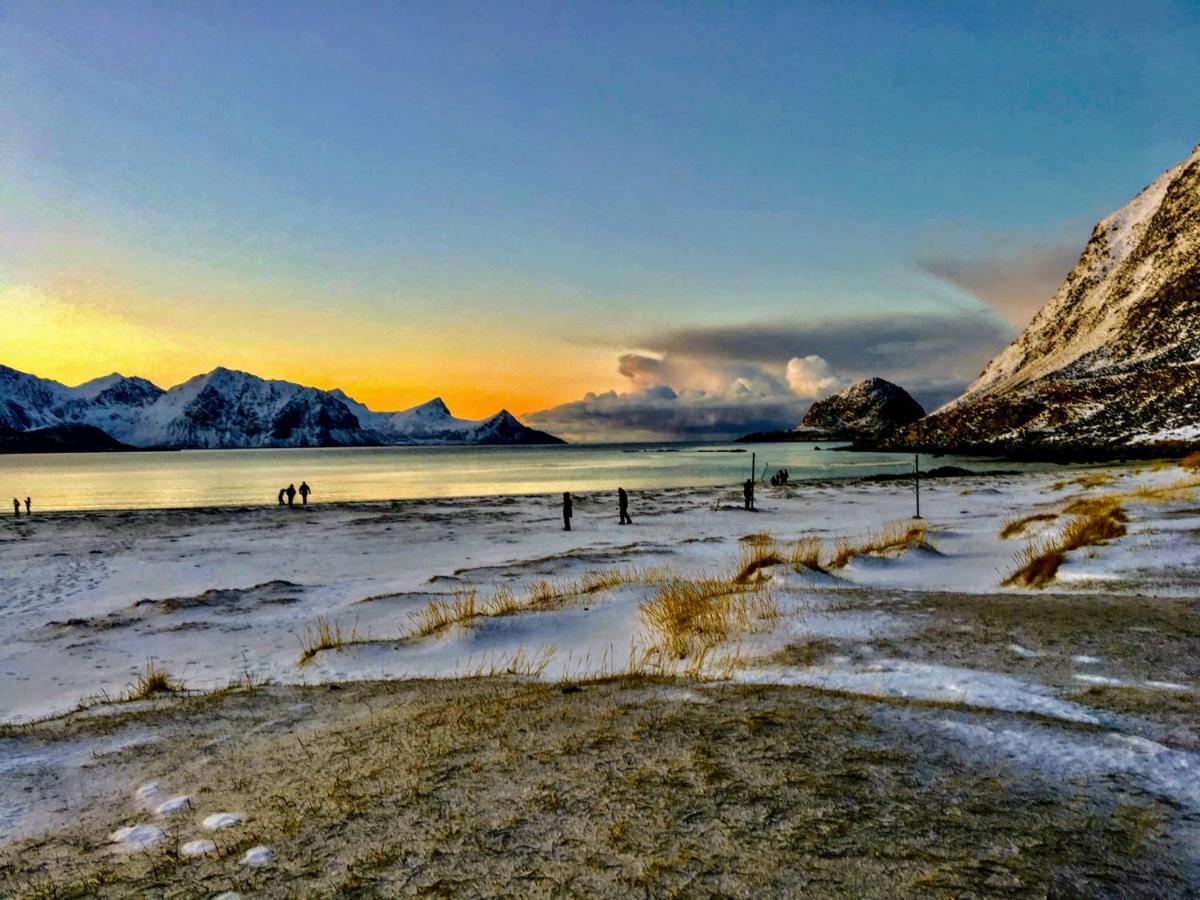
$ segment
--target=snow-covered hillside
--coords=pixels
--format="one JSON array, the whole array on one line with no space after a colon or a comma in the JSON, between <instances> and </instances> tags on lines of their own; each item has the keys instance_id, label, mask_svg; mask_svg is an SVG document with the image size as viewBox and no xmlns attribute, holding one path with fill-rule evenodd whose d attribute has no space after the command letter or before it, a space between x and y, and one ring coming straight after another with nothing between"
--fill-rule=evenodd
<instances>
[{"instance_id":1,"label":"snow-covered hillside","mask_svg":"<svg viewBox=\"0 0 1200 900\"><path fill-rule=\"evenodd\" d=\"M376 413L339 390L325 391L280 380L268 380L243 372L219 368L165 391L143 379L112 375L72 387L0 366L0 425L21 431L67 424L84 424L97 427L123 443L137 447L224 448L301 447L409 444L521 444L558 442L554 437L526 427L505 411L480 421L454 418L440 398L399 413Z\"/></svg>"},{"instance_id":2,"label":"snow-covered hillside","mask_svg":"<svg viewBox=\"0 0 1200 900\"><path fill-rule=\"evenodd\" d=\"M917 424L907 434L908 443L941 447L1067 447L1108 448L1200 439L1200 217L1200 145L1188 159L1166 171L1124 207L1097 224L1077 264L1058 291L1015 342L995 358L962 396Z\"/></svg>"},{"instance_id":3,"label":"snow-covered hillside","mask_svg":"<svg viewBox=\"0 0 1200 900\"><path fill-rule=\"evenodd\" d=\"M871 438L894 431L919 419L925 414L924 409L902 388L881 378L873 377L854 384L840 392L813 404L796 430L815 439L848 439Z\"/></svg>"}]
</instances>

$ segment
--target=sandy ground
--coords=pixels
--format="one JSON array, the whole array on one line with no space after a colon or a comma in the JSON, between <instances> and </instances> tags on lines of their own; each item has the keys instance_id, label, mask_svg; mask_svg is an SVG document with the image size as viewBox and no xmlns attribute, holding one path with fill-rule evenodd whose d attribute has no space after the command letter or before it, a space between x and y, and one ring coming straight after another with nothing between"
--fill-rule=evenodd
<instances>
[{"instance_id":1,"label":"sandy ground","mask_svg":"<svg viewBox=\"0 0 1200 900\"><path fill-rule=\"evenodd\" d=\"M906 485L857 482L760 490L757 514L742 511L737 490L687 489L632 494L634 526L617 525L613 497L577 496L575 530L563 533L553 497L252 509L58 514L0 526L0 719L1 895L410 893L856 895L998 893L1183 896L1200 888L1200 728L1198 579L1200 512L1190 473L1171 465L929 481L922 490L926 543L857 557L843 567L770 564L754 577L778 614L729 635L711 655L656 678L644 662L656 639L641 610L669 578L730 577L752 535L770 534L781 548L806 535L821 540L824 555L912 512ZM1128 516L1126 535L1072 552L1045 590L1002 587L1025 541L1054 538L1079 499L1115 498ZM420 611L468 590L514 598L504 611L420 635ZM151 658L188 692L118 703ZM345 645L306 654L321 623L342 629ZM1005 521L1041 513L1015 537L1000 537ZM205 818L233 811L237 824L209 831ZM612 582L589 588L589 577L617 572Z\"/></svg>"}]
</instances>

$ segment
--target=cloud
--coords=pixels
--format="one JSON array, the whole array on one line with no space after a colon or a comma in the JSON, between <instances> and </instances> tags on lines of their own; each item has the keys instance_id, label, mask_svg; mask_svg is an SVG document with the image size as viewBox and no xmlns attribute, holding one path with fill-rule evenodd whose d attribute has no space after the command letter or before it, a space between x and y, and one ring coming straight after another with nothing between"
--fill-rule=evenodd
<instances>
[{"instance_id":1,"label":"cloud","mask_svg":"<svg viewBox=\"0 0 1200 900\"><path fill-rule=\"evenodd\" d=\"M595 441L616 440L689 440L728 439L751 432L788 428L799 422L809 403L789 392L766 394L738 381L728 391L718 394L688 389L677 391L663 384L625 393L611 391L600 394L589 393L584 398L527 416L529 424L572 440Z\"/></svg>"},{"instance_id":2,"label":"cloud","mask_svg":"<svg viewBox=\"0 0 1200 900\"><path fill-rule=\"evenodd\" d=\"M599 393L527 416L532 425L573 440L610 440L723 439L751 432L791 428L800 422L812 401L827 396L861 378L880 375L905 387L929 411L958 396L988 361L1013 338L1015 330L992 314L978 311L967 313L937 313L851 318L800 323L755 323L727 326L674 329L638 337L638 351L620 354L616 370L627 380L630 390Z\"/></svg>"},{"instance_id":3,"label":"cloud","mask_svg":"<svg viewBox=\"0 0 1200 900\"><path fill-rule=\"evenodd\" d=\"M676 354L700 360L752 362L760 365L785 367L792 358L817 354L838 373L855 377L881 376L902 384L936 378L962 381L974 378L989 360L1015 337L1016 329L990 314L978 312L896 314L794 323L767 323L674 329L643 337L639 342L644 348L664 356Z\"/></svg>"},{"instance_id":4,"label":"cloud","mask_svg":"<svg viewBox=\"0 0 1200 900\"><path fill-rule=\"evenodd\" d=\"M1080 253L1078 244L1061 243L1049 245L1033 245L1008 236L991 240L986 251L935 252L926 255L917 262L923 271L947 282L990 306L1018 327L1024 327L1058 289L1079 259Z\"/></svg>"},{"instance_id":5,"label":"cloud","mask_svg":"<svg viewBox=\"0 0 1200 900\"><path fill-rule=\"evenodd\" d=\"M823 398L838 391L847 386L847 382L836 374L825 359L817 355L809 355L804 357L794 357L788 361L786 369L786 380L792 391L799 396L815 400Z\"/></svg>"}]
</instances>

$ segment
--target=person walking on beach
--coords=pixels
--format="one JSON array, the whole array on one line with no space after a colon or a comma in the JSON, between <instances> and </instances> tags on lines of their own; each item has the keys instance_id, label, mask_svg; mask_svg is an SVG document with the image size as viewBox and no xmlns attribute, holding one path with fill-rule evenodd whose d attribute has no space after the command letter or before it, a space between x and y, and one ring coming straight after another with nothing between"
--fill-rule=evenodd
<instances>
[{"instance_id":1,"label":"person walking on beach","mask_svg":"<svg viewBox=\"0 0 1200 900\"><path fill-rule=\"evenodd\" d=\"M284 506L285 502L286 488L280 488L278 495L278 506Z\"/></svg>"},{"instance_id":2,"label":"person walking on beach","mask_svg":"<svg viewBox=\"0 0 1200 900\"><path fill-rule=\"evenodd\" d=\"M618 499L620 522L621 525L632 524L632 520L628 513L628 497L627 493L623 487L618 487Z\"/></svg>"},{"instance_id":3,"label":"person walking on beach","mask_svg":"<svg viewBox=\"0 0 1200 900\"><path fill-rule=\"evenodd\" d=\"M563 493L562 512L565 531L571 531L571 520L573 513L573 505L571 495L568 491Z\"/></svg>"},{"instance_id":4,"label":"person walking on beach","mask_svg":"<svg viewBox=\"0 0 1200 900\"><path fill-rule=\"evenodd\" d=\"M297 492L294 484L289 484L286 490L287 504L291 508L294 504L294 500Z\"/></svg>"},{"instance_id":5,"label":"person walking on beach","mask_svg":"<svg viewBox=\"0 0 1200 900\"><path fill-rule=\"evenodd\" d=\"M745 508L748 511L755 511L754 500L754 484L752 479L747 479L743 485L743 492Z\"/></svg>"},{"instance_id":6,"label":"person walking on beach","mask_svg":"<svg viewBox=\"0 0 1200 900\"><path fill-rule=\"evenodd\" d=\"M305 482L303 480L299 488L299 493L302 501L302 505L306 506L308 498L311 492L311 487Z\"/></svg>"},{"instance_id":7,"label":"person walking on beach","mask_svg":"<svg viewBox=\"0 0 1200 900\"><path fill-rule=\"evenodd\" d=\"M31 498L27 496L25 499L25 507L27 516L31 515Z\"/></svg>"},{"instance_id":8,"label":"person walking on beach","mask_svg":"<svg viewBox=\"0 0 1200 900\"><path fill-rule=\"evenodd\" d=\"M14 496L13 501L14 515L19 518L20 514L20 504L18 499Z\"/></svg>"}]
</instances>

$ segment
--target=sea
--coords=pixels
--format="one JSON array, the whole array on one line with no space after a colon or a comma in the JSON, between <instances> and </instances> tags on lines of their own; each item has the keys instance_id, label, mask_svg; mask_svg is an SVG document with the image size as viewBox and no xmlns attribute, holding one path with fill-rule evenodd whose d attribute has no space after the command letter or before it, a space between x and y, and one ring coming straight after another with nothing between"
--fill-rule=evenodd
<instances>
[{"instance_id":1,"label":"sea","mask_svg":"<svg viewBox=\"0 0 1200 900\"><path fill-rule=\"evenodd\" d=\"M312 487L311 503L605 491L694 486L738 485L752 474L765 481L778 470L788 468L790 482L862 478L869 475L911 473L916 459L912 454L840 451L834 445L782 443L746 445L711 443L649 443L641 444L587 444L519 447L394 447L120 452L113 453L0 455L0 515L7 513L12 498L31 497L35 511L274 505L279 489L305 481ZM979 472L1044 468L1009 460L919 455L921 469L953 464Z\"/></svg>"}]
</instances>

